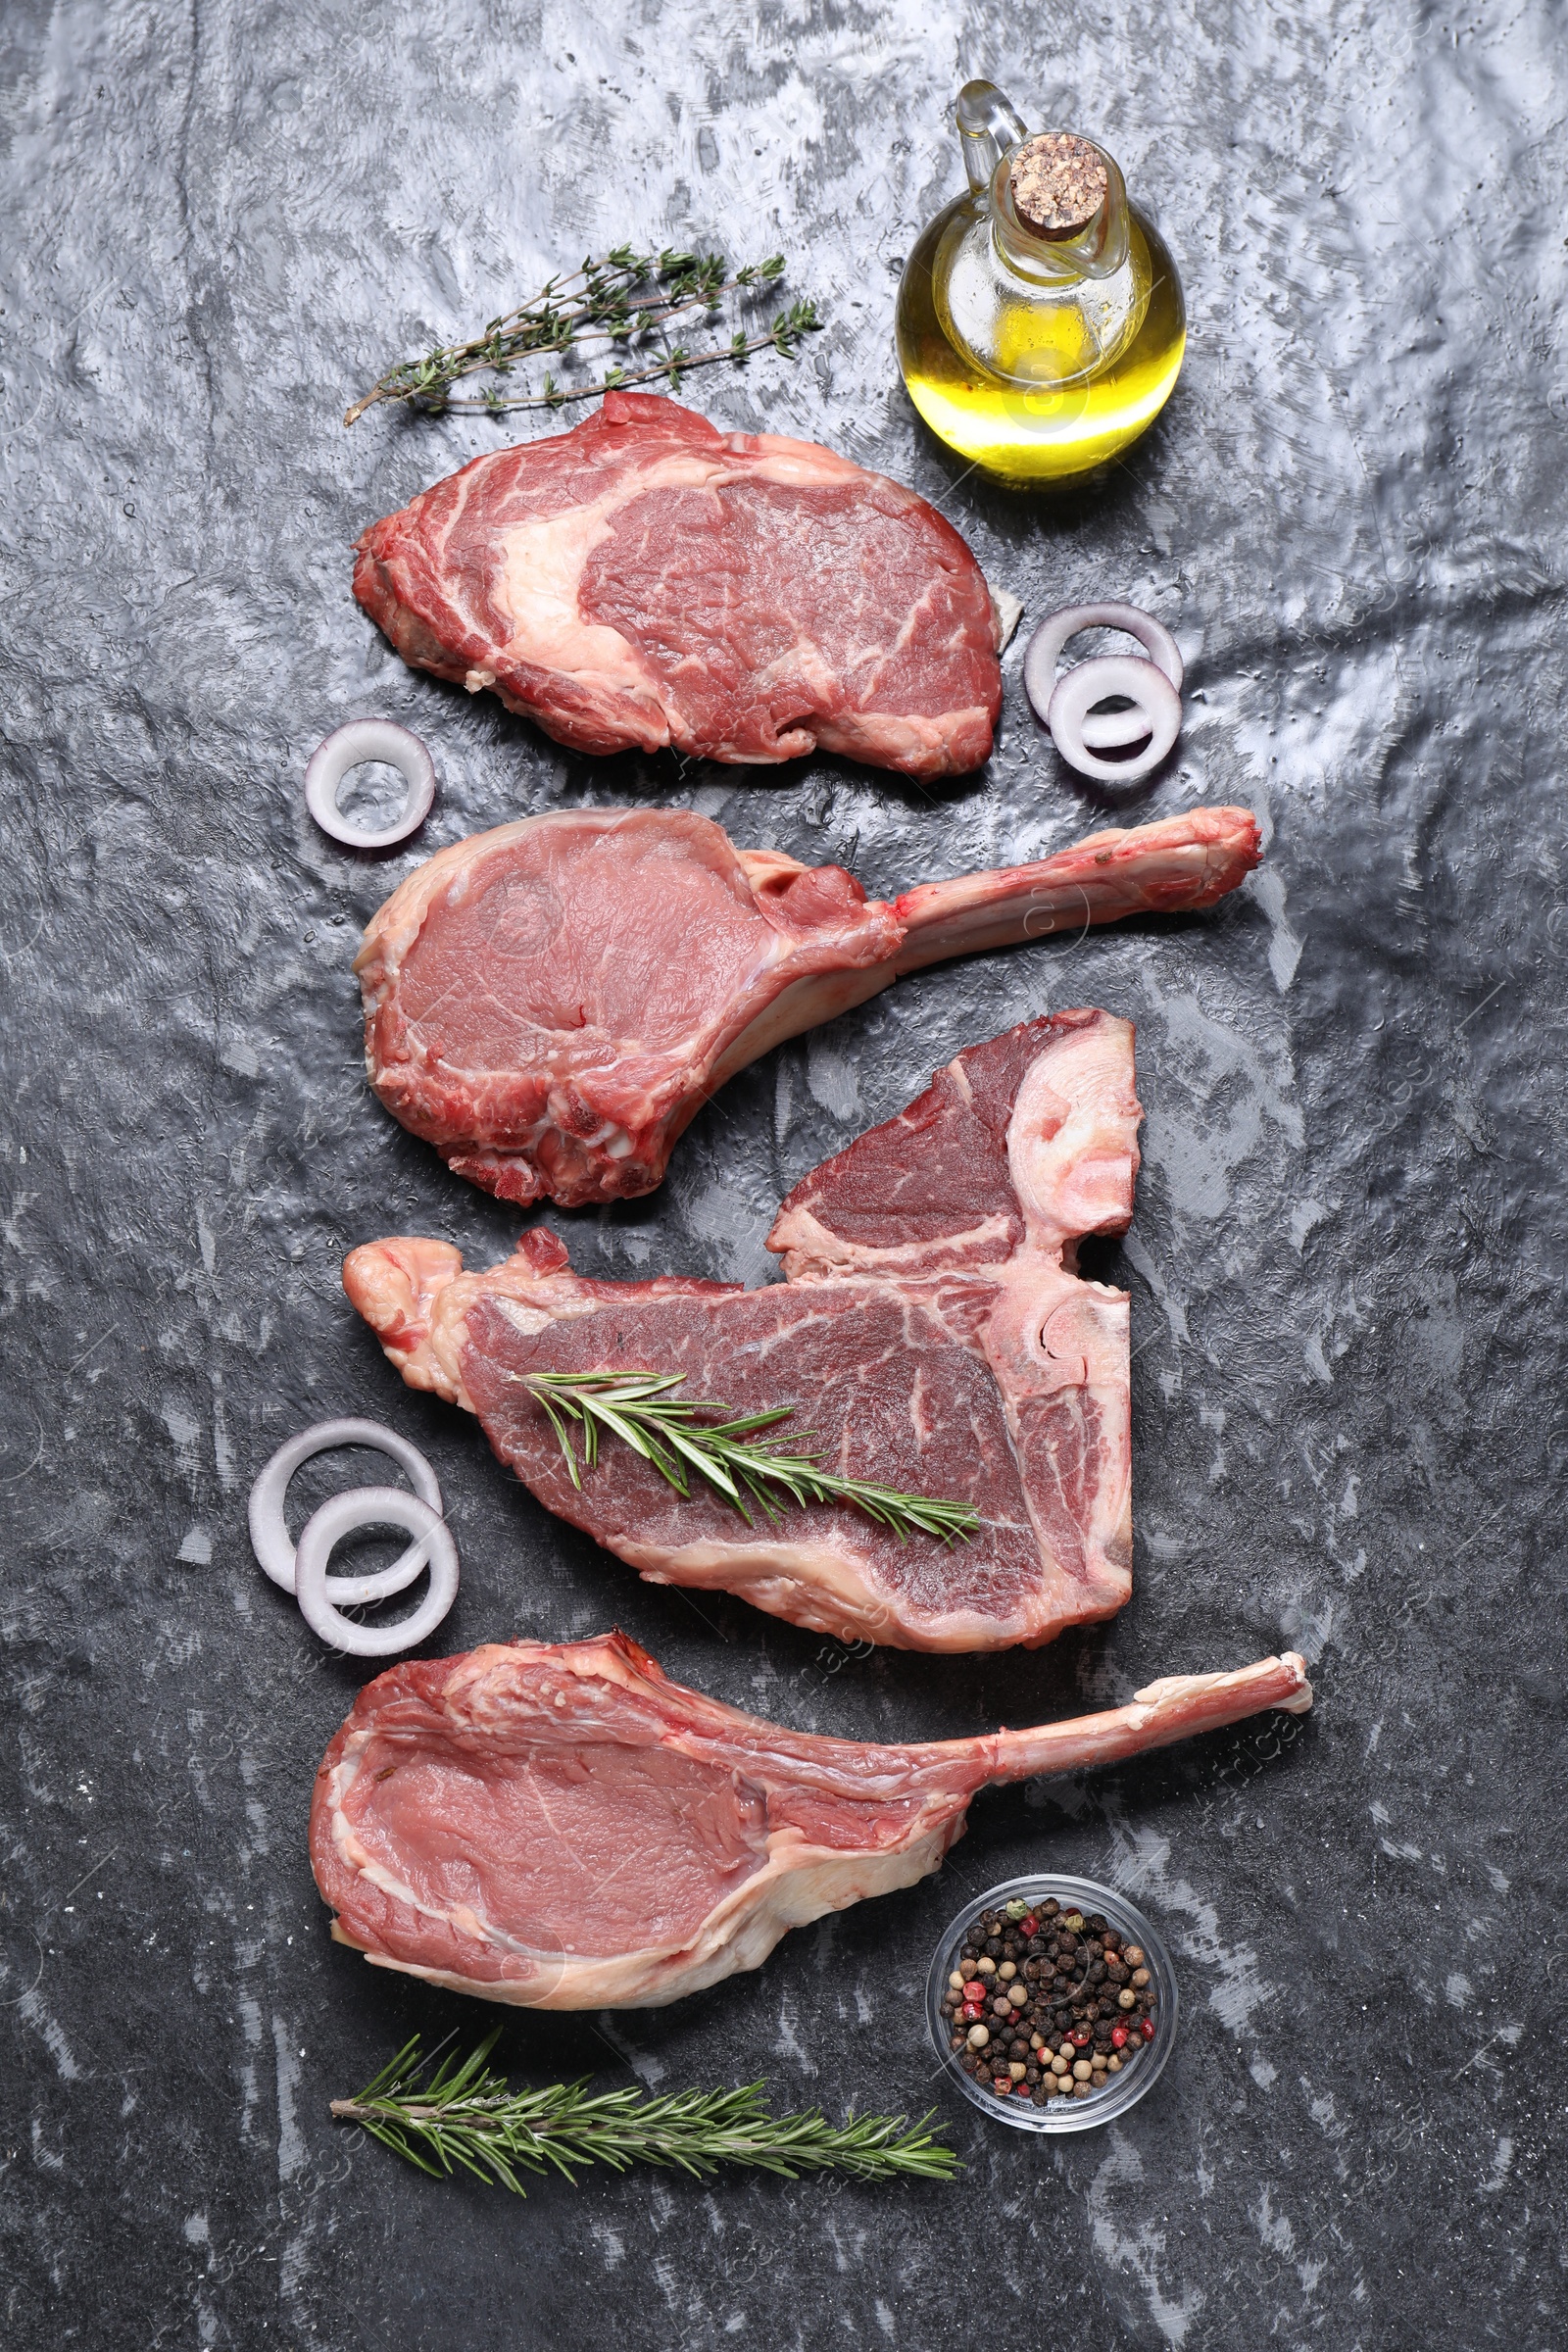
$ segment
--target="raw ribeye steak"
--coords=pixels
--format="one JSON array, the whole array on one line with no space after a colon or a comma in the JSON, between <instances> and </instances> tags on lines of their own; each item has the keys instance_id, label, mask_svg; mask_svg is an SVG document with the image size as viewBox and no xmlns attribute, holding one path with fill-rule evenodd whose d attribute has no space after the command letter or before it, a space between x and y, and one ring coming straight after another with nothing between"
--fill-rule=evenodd
<instances>
[{"instance_id":1,"label":"raw ribeye steak","mask_svg":"<svg viewBox=\"0 0 1568 2352\"><path fill-rule=\"evenodd\" d=\"M519 1205L548 1196L567 1206L645 1194L661 1181L678 1134L719 1085L766 1050L870 998L900 975L956 956L1146 912L1182 913L1212 906L1258 862L1258 827L1249 810L1221 807L1090 838L1042 861L917 886L891 904L872 900L841 866L808 867L776 852L737 851L717 824L686 810L580 810L528 818L453 844L416 869L371 919L359 956L369 1083L399 1122L437 1148L456 1173Z\"/></svg>"},{"instance_id":2,"label":"raw ribeye steak","mask_svg":"<svg viewBox=\"0 0 1568 2352\"><path fill-rule=\"evenodd\" d=\"M561 742L591 753L665 748L725 762L778 762L822 749L921 777L968 772L988 758L1001 702L1000 624L985 579L963 540L926 501L816 445L765 434L721 433L701 416L660 396L609 392L600 411L569 432L481 457L368 529L358 542L353 593L408 662L477 691L488 687Z\"/></svg>"},{"instance_id":3,"label":"raw ribeye steak","mask_svg":"<svg viewBox=\"0 0 1568 2352\"><path fill-rule=\"evenodd\" d=\"M909 1648L967 1651L1044 1642L1068 1626L1114 1615L1130 1594L1131 1516L1127 1295L1076 1276L1077 1241L1128 1226L1138 1158L1132 1026L1102 1012L1077 1010L1040 1019L961 1054L911 1107L818 1168L784 1203L767 1245L784 1258L787 1281L756 1290L676 1278L625 1284L578 1279L554 1234L533 1227L510 1260L484 1274L464 1274L459 1250L438 1241L394 1239L357 1249L345 1262L344 1287L407 1380L476 1411L494 1447L542 1500L656 1582L723 1589L809 1629ZM752 1523L703 1486L684 1498L624 1446L612 1440L576 1489L547 1416L523 1382L532 1373L679 1373L686 1397L717 1399L741 1414L788 1404L838 1474L971 1504L982 1524L969 1543L898 1537L850 1504L818 1503Z\"/></svg>"},{"instance_id":4,"label":"raw ribeye steak","mask_svg":"<svg viewBox=\"0 0 1568 2352\"><path fill-rule=\"evenodd\" d=\"M969 1800L986 1785L1104 1764L1273 1709L1306 1712L1312 1695L1301 1658L1290 1652L1231 1673L1166 1678L1115 1710L1031 1730L895 1747L795 1733L675 1685L622 1634L570 1644L496 1643L454 1658L401 1663L367 1687L329 1747L317 1780L309 1831L313 1868L336 1936L377 1964L498 2002L556 2009L660 2006L762 1962L787 1930L927 1876L962 1833Z\"/></svg>"}]
</instances>

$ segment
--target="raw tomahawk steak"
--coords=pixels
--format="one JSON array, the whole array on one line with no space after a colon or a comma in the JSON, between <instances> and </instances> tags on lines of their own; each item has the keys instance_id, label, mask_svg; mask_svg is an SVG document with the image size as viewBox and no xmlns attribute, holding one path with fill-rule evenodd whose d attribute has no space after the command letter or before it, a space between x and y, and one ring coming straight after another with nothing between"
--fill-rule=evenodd
<instances>
[{"instance_id":1,"label":"raw tomahawk steak","mask_svg":"<svg viewBox=\"0 0 1568 2352\"><path fill-rule=\"evenodd\" d=\"M783 1256L787 1281L757 1290L675 1278L624 1284L577 1279L557 1237L534 1227L512 1259L484 1274L464 1274L459 1250L435 1240L390 1240L357 1249L344 1264L345 1289L407 1380L476 1411L495 1449L542 1500L656 1582L723 1589L809 1629L909 1648L967 1651L1044 1642L1069 1625L1110 1617L1129 1597L1131 1545L1128 1298L1074 1273L1078 1239L1126 1229L1138 1160L1132 1026L1100 1011L1070 1011L1035 1021L961 1054L911 1107L817 1169L783 1204L767 1246ZM850 1505L811 1504L752 1525L705 1487L686 1499L614 1440L574 1489L548 1419L518 1379L530 1373L610 1370L682 1373L687 1397L717 1399L740 1413L790 1404L830 1464L843 1474L973 1505L982 1529L968 1544L893 1535Z\"/></svg>"},{"instance_id":2,"label":"raw tomahawk steak","mask_svg":"<svg viewBox=\"0 0 1568 2352\"><path fill-rule=\"evenodd\" d=\"M310 1829L312 1864L337 1937L377 1964L500 2002L555 2009L659 2006L761 1963L787 1930L929 1875L963 1831L968 1802L986 1785L1110 1762L1276 1708L1304 1713L1312 1700L1301 1658L1290 1652L1232 1673L1166 1678L1115 1710L1037 1729L892 1747L794 1733L675 1685L622 1634L571 1644L497 1643L455 1658L401 1663L366 1688L328 1749L316 1783Z\"/></svg>"},{"instance_id":3,"label":"raw tomahawk steak","mask_svg":"<svg viewBox=\"0 0 1568 2352\"><path fill-rule=\"evenodd\" d=\"M663 748L726 762L778 762L822 749L924 778L970 771L988 758L1001 702L1000 622L982 572L958 533L921 498L817 445L769 435L722 434L703 417L660 396L610 392L598 414L566 433L481 457L368 529L357 544L354 594L407 661L476 691L488 687L561 742L594 754Z\"/></svg>"},{"instance_id":4,"label":"raw tomahawk steak","mask_svg":"<svg viewBox=\"0 0 1568 2352\"><path fill-rule=\"evenodd\" d=\"M717 824L690 812L583 810L529 818L451 845L415 871L373 916L356 963L365 999L367 1063L371 1084L390 1112L482 1189L522 1205L547 1195L568 1206L644 1194L662 1181L674 1142L699 1107L727 1078L775 1045L868 999L901 975L956 956L1143 912L1184 912L1212 906L1258 862L1258 829L1250 811L1222 807L1091 838L1044 861L919 886L890 904L871 900L842 867L808 868L780 853L737 851Z\"/></svg>"}]
</instances>

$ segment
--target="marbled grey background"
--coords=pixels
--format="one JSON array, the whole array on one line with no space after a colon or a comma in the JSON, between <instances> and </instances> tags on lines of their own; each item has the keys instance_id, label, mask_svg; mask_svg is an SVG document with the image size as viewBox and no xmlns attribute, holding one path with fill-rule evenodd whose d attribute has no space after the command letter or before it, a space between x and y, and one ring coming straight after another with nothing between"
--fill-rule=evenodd
<instances>
[{"instance_id":1,"label":"marbled grey background","mask_svg":"<svg viewBox=\"0 0 1568 2352\"><path fill-rule=\"evenodd\" d=\"M851 0L703 6L8 5L2 23L5 1500L0 2331L9 2345L770 2348L1071 2341L1249 2352L1259 2343L1397 2351L1562 2343L1563 16L1545 0L1505 11L1095 0L1077 11ZM775 774L571 759L483 701L405 671L348 595L355 531L504 429L382 414L344 433L347 396L431 334L466 329L592 244L668 237L756 257L778 244L831 330L796 366L694 378L688 396L714 418L819 437L938 499L1031 615L1085 595L1148 603L1190 659L1178 764L1137 803L1159 813L1203 797L1250 803L1270 835L1263 872L1211 920L1126 929L933 972L762 1062L695 1125L661 1196L559 1222L580 1269L761 1277L774 1200L824 1152L899 1105L958 1046L1043 1007L1101 1002L1137 1022L1147 1111L1132 1290L1139 1526L1136 1597L1115 1627L989 1663L854 1655L727 1602L650 1589L546 1519L458 1417L402 1388L337 1287L343 1250L386 1230L427 1230L500 1255L513 1215L449 1179L368 1097L348 967L359 925L416 855L527 809L590 802L692 801L742 842L847 858L874 889L1066 841L1102 809L1059 768L1023 705L1011 661L1001 747L986 772L941 793L825 762ZM538 2188L527 2202L425 2181L332 2127L328 2097L353 2089L416 2027L474 2034L489 2015L373 1973L330 1942L306 1864L314 1765L360 1682L259 1576L244 1534L248 1483L285 1434L324 1413L388 1417L430 1451L451 1500L465 1586L439 1646L621 1623L677 1676L804 1727L871 1737L978 1730L1126 1695L1155 1673L1237 1662L1291 1641L1315 1666L1317 1712L1069 1785L986 1796L942 1879L793 1936L760 1972L662 2014L511 2020L508 2062L533 2078L739 2082L764 2073L780 2101L917 2109L932 2093L917 1987L959 1897L1039 1861L1106 1876L1135 1891L1173 1939L1187 2021L1155 2095L1105 2133L1040 2145L942 2099L968 2169L955 2188L859 2189L742 2178L703 2185L647 2175ZM1193 340L1158 429L1110 479L1052 506L965 479L915 422L890 345L896 270L917 225L959 185L948 109L984 71L1026 111L1102 135L1158 216L1187 283ZM340 856L306 818L302 762L344 718L384 712L431 742L443 791L423 842L381 863Z\"/></svg>"}]
</instances>

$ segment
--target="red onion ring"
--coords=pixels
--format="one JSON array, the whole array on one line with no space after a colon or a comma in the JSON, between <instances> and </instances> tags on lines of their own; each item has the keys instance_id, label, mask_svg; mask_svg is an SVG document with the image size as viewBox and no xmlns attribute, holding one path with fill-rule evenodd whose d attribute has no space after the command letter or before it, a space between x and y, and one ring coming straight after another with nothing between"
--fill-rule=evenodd
<instances>
[{"instance_id":1,"label":"red onion ring","mask_svg":"<svg viewBox=\"0 0 1568 2352\"><path fill-rule=\"evenodd\" d=\"M361 719L337 728L318 745L305 770L306 803L316 823L336 842L360 850L381 849L401 842L417 830L428 815L436 790L436 773L430 754L418 736L388 720ZM409 789L402 812L389 825L374 829L358 826L339 811L336 795L341 779L353 766L368 761L386 762L401 770Z\"/></svg>"},{"instance_id":2,"label":"red onion ring","mask_svg":"<svg viewBox=\"0 0 1568 2352\"><path fill-rule=\"evenodd\" d=\"M401 1489L356 1489L330 1498L318 1509L301 1534L297 1554L296 1582L300 1611L314 1632L333 1648L359 1657L385 1657L418 1645L440 1625L450 1610L459 1589L459 1562L456 1544L443 1518L417 1495ZM327 1577L326 1570L332 1549L347 1535L365 1526L398 1525L418 1538L392 1569L368 1578ZM388 1626L368 1626L342 1616L339 1606L405 1589L428 1564L430 1587L420 1606L406 1619ZM386 1579L407 1568L396 1587L387 1587Z\"/></svg>"},{"instance_id":3,"label":"red onion ring","mask_svg":"<svg viewBox=\"0 0 1568 2352\"><path fill-rule=\"evenodd\" d=\"M1032 636L1023 664L1024 687L1037 717L1044 725L1056 684L1056 664L1071 636L1093 627L1114 628L1135 637L1179 695L1184 681L1184 663L1175 638L1155 618L1125 603L1102 603L1066 607L1043 620ZM1092 749L1111 749L1137 742L1150 730L1136 722L1137 712L1102 714L1085 724L1082 738Z\"/></svg>"},{"instance_id":4,"label":"red onion ring","mask_svg":"<svg viewBox=\"0 0 1568 2352\"><path fill-rule=\"evenodd\" d=\"M344 1418L315 1424L276 1449L253 1484L248 1504L249 1531L255 1556L269 1578L293 1596L296 1592L296 1552L288 1535L284 1507L288 1487L301 1466L320 1451L357 1445L388 1456L404 1469L423 1502L438 1515L443 1508L439 1484L426 1458L409 1442L382 1425L361 1418ZM341 1580L340 1599L347 1603L364 1602L391 1595L411 1584L425 1560L422 1548L415 1546L384 1572L357 1580ZM349 1581L367 1589L349 1592ZM403 1570L418 1549L415 1566Z\"/></svg>"},{"instance_id":5,"label":"red onion ring","mask_svg":"<svg viewBox=\"0 0 1568 2352\"><path fill-rule=\"evenodd\" d=\"M1168 756L1179 736L1183 714L1180 695L1162 670L1140 657L1106 657L1077 664L1058 681L1047 707L1046 721L1058 752L1079 773L1096 780L1131 786L1152 772ZM1109 696L1127 697L1135 707L1131 712L1116 715L1117 723L1139 721L1125 741L1149 735L1147 747L1129 760L1111 760L1100 757L1087 740L1086 720L1094 704Z\"/></svg>"}]
</instances>

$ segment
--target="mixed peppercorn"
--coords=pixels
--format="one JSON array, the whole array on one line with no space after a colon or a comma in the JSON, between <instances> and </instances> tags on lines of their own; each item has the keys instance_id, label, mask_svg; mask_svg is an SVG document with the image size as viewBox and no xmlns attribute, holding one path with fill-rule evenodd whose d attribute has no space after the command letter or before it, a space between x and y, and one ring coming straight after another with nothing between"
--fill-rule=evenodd
<instances>
[{"instance_id":1,"label":"mixed peppercorn","mask_svg":"<svg viewBox=\"0 0 1568 2352\"><path fill-rule=\"evenodd\" d=\"M1016 2096L1044 2107L1057 2097L1087 2098L1104 2087L1154 2038L1156 1994L1144 1952L1097 1914L1086 1915L1052 1898L1032 1905L1017 1897L972 1922L950 1976L941 2007L956 2061L977 2084L999 2097Z\"/></svg>"}]
</instances>

